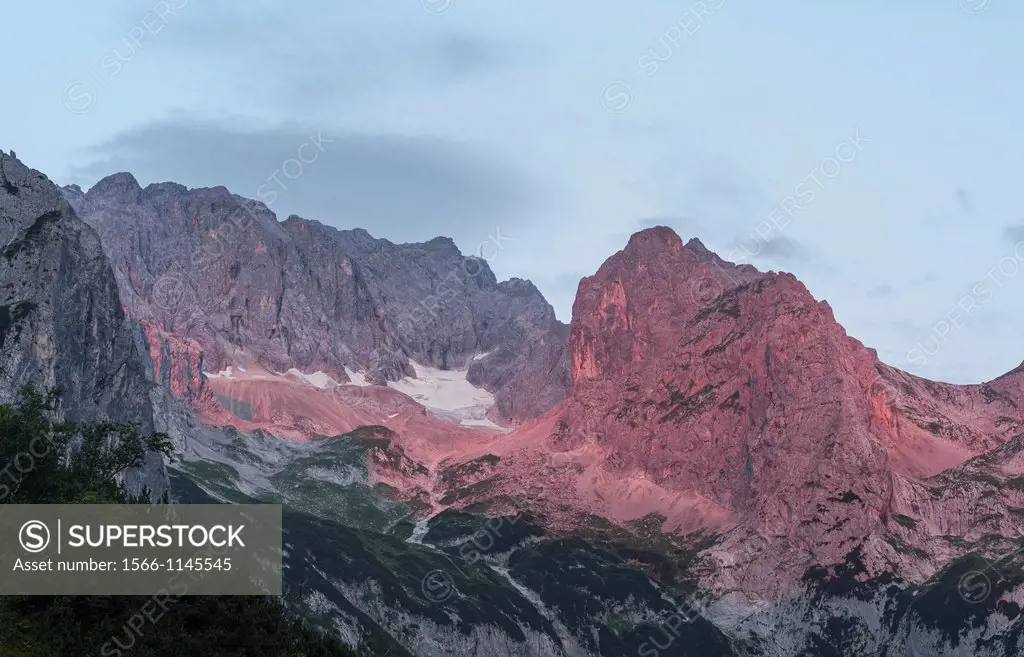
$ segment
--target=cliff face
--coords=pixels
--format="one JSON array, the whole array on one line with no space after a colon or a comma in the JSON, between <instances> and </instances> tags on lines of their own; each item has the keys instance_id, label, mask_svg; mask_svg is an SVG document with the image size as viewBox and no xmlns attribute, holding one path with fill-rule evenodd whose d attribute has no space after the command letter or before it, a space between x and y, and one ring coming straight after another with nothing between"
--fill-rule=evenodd
<instances>
[{"instance_id":1,"label":"cliff face","mask_svg":"<svg viewBox=\"0 0 1024 657\"><path fill-rule=\"evenodd\" d=\"M86 193L75 187L64 188L69 202L99 233L113 265L128 314L167 333L191 339L202 347L207 371L251 363L275 370L322 371L343 382L346 370L363 371L380 384L412 373L410 361L445 369L469 369L469 380L494 392L498 419L515 422L538 414L564 398L569 390L567 327L556 320L552 308L529 282L516 280L498 283L484 259L464 257L450 240L441 237L423 244L393 244L360 230L340 231L293 216L281 224L264 205L232 195L225 188L189 189L167 182L142 189L129 174L118 174L102 180Z\"/></svg>"},{"instance_id":2,"label":"cliff face","mask_svg":"<svg viewBox=\"0 0 1024 657\"><path fill-rule=\"evenodd\" d=\"M1015 375L981 386L955 386L922 380L881 364L873 351L846 335L825 302L817 302L794 276L723 265L706 256L697 242L684 246L672 232L655 230L635 235L626 249L608 260L595 276L582 280L574 311L571 340L574 389L568 412L597 412L603 423L602 442L614 448L621 467L640 467L660 482L696 488L735 509L754 512L767 492L793 503L792 491L830 479L837 481L873 480L890 471L909 478L926 478L1005 442L1024 428L1024 414L1017 406ZM711 280L722 290L706 303L694 293L694 281ZM862 491L880 511L885 507L887 492L885 487Z\"/></svg>"},{"instance_id":3,"label":"cliff face","mask_svg":"<svg viewBox=\"0 0 1024 657\"><path fill-rule=\"evenodd\" d=\"M94 230L81 221L63 198L60 189L39 172L29 168L11 156L0 152L0 244L4 244L0 257L0 399L10 402L24 384L63 388L62 411L70 420L87 421L103 419L139 423L145 431L154 429L151 386L145 375L145 356L137 348L119 298L114 274ZM126 481L133 488L145 484L160 494L167 484L162 460L153 456L140 471L127 474Z\"/></svg>"},{"instance_id":4,"label":"cliff face","mask_svg":"<svg viewBox=\"0 0 1024 657\"><path fill-rule=\"evenodd\" d=\"M809 563L840 563L852 547L867 539L873 565L898 563L901 572L928 573L957 552L936 538L957 524L957 535L977 538L990 531L1014 537L1011 508L1020 495L1008 489L995 502L1003 511L976 527L960 518L971 495L935 498L936 475L1007 443L1024 430L1020 372L983 385L957 386L922 380L879 363L875 352L845 334L826 303L816 301L792 274L763 273L722 262L695 240L685 245L670 229L656 228L634 235L626 247L580 284L571 329L573 389L562 418L570 429L558 438L567 449L592 441L601 448L607 473L639 474L667 490L691 491L729 510L738 530L730 547L753 559L741 572L745 580L769 582L786 570L792 582ZM921 550L902 550L884 539L898 533L900 544ZM917 531L904 531L897 518L911 518Z\"/></svg>"},{"instance_id":5,"label":"cliff face","mask_svg":"<svg viewBox=\"0 0 1024 657\"><path fill-rule=\"evenodd\" d=\"M207 378L203 376L204 353L200 345L190 339L163 332L149 323L130 320L134 329L148 354L147 377L170 393L171 397L179 401L187 408L199 414L214 412L218 407L218 403Z\"/></svg>"}]
</instances>

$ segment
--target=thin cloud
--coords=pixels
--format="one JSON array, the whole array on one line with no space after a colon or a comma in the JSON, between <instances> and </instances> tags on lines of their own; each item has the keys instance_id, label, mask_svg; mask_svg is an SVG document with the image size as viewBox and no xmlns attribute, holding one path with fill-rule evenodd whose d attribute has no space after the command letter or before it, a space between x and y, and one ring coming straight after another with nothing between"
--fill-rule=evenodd
<instances>
[{"instance_id":1,"label":"thin cloud","mask_svg":"<svg viewBox=\"0 0 1024 657\"><path fill-rule=\"evenodd\" d=\"M869 298L879 299L888 297L892 295L894 290L892 286L887 284L883 284L870 289L867 294Z\"/></svg>"},{"instance_id":2,"label":"thin cloud","mask_svg":"<svg viewBox=\"0 0 1024 657\"><path fill-rule=\"evenodd\" d=\"M342 105L365 93L430 89L490 73L517 60L518 54L529 51L519 45L464 30L440 29L419 6L409 6L409 14L401 19L390 13L348 3L316 2L287 5L257 1L247 5L244 13L225 3L191 3L153 43L153 49L181 66L184 61L217 78L220 84L243 95L248 101L307 114L311 107Z\"/></svg>"},{"instance_id":3,"label":"thin cloud","mask_svg":"<svg viewBox=\"0 0 1024 657\"><path fill-rule=\"evenodd\" d=\"M771 258L787 260L806 260L810 258L810 254L808 249L800 243L794 240L783 236L779 236L768 240L761 241L759 245L759 252L755 246L756 255L752 257L761 258Z\"/></svg>"},{"instance_id":4,"label":"thin cloud","mask_svg":"<svg viewBox=\"0 0 1024 657\"><path fill-rule=\"evenodd\" d=\"M1004 228L1003 235L1004 240L1015 244L1024 241L1024 225L1012 225Z\"/></svg>"},{"instance_id":5,"label":"thin cloud","mask_svg":"<svg viewBox=\"0 0 1024 657\"><path fill-rule=\"evenodd\" d=\"M968 215L973 214L973 204L971 195L965 188L958 188L956 191L956 198L957 204L963 214Z\"/></svg>"},{"instance_id":6,"label":"thin cloud","mask_svg":"<svg viewBox=\"0 0 1024 657\"><path fill-rule=\"evenodd\" d=\"M314 128L282 126L247 129L207 122L183 120L154 123L121 133L91 149L92 162L73 170L74 182L87 186L112 172L131 171L142 183L172 181L191 187L225 186L235 194L267 201L267 189L277 193L270 207L281 219L291 213L343 228L363 227L380 236L399 241L423 241L439 235L476 241L499 225L507 228L523 218L544 196L542 189L524 174L495 158L458 143L434 138L352 133L340 134ZM307 145L321 138L322 151ZM298 162L300 145L307 144L301 155L308 163Z\"/></svg>"}]
</instances>

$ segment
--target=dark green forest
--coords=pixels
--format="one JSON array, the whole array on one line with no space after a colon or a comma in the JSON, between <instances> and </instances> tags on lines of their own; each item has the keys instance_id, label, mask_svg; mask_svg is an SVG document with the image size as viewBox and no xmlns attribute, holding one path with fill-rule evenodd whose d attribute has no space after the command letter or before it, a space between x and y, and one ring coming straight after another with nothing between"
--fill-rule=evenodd
<instances>
[{"instance_id":1,"label":"dark green forest","mask_svg":"<svg viewBox=\"0 0 1024 657\"><path fill-rule=\"evenodd\" d=\"M355 655L352 651L286 612L275 598L232 596L182 596L154 614L151 604L146 609L155 620L139 621L149 597L143 596L0 596L0 654L4 657L117 657L327 657ZM170 440L163 434L142 434L136 426L103 422L85 425L55 419L60 392L24 389L15 404L0 406L0 468L0 504L117 503L150 503L148 491L133 497L118 480L118 474L141 464L148 450L170 454Z\"/></svg>"}]
</instances>

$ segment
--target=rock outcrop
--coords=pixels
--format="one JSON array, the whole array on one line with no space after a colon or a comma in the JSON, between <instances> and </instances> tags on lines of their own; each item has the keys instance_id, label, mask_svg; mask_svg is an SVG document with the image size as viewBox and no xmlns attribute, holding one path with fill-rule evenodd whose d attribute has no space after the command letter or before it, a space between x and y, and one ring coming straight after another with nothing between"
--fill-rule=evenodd
<instances>
[{"instance_id":1,"label":"rock outcrop","mask_svg":"<svg viewBox=\"0 0 1024 657\"><path fill-rule=\"evenodd\" d=\"M306 372L323 371L339 381L347 380L345 370L362 371L379 384L413 373L409 360L441 369L469 369L469 380L495 394L497 419L512 423L537 415L566 397L570 384L566 346L568 331L533 284L516 279L499 283L484 259L463 256L449 238L438 238L422 244L394 244L361 230L341 231L294 216L281 223L264 205L230 194L224 187L190 190L169 182L141 188L130 173L105 177L86 193L76 187L65 187L65 195L82 217L96 229L114 266L121 295L130 316L201 345L208 371L252 363L280 373L292 368Z\"/></svg>"}]
</instances>

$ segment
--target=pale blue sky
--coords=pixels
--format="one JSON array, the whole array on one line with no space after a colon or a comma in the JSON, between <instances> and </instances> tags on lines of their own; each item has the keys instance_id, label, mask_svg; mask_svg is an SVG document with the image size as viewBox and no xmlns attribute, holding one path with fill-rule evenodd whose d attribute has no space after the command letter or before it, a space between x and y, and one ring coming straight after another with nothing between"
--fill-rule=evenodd
<instances>
[{"instance_id":1,"label":"pale blue sky","mask_svg":"<svg viewBox=\"0 0 1024 657\"><path fill-rule=\"evenodd\" d=\"M726 256L745 243L753 265L795 272L818 298L827 299L846 328L892 364L932 378L968 383L992 378L1024 361L1024 278L1013 245L1024 236L1021 175L1024 171L1023 4L1006 0L810 0L669 2L404 0L393 2L177 0L84 2L15 3L4 9L6 61L0 117L0 145L61 183L91 184L104 175L128 168L144 183L171 179L190 186L224 185L249 197L312 135L332 139L271 204L282 218L293 212L341 227L360 226L397 242L450 234L467 253L500 231L504 249L485 249L498 276L531 277L567 321L576 285L639 228L664 222ZM817 175L814 199L789 218L776 208L803 191ZM839 145L859 133L860 151ZM787 225L765 230L769 215Z\"/></svg>"}]
</instances>

